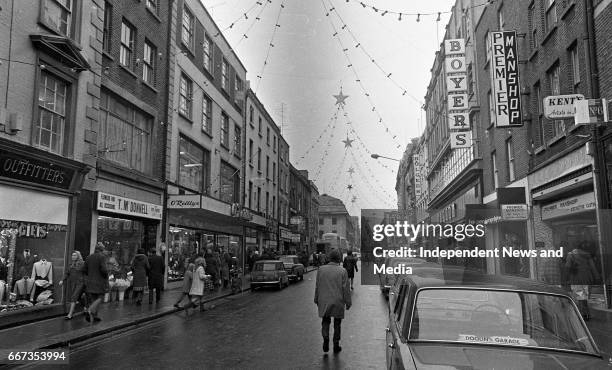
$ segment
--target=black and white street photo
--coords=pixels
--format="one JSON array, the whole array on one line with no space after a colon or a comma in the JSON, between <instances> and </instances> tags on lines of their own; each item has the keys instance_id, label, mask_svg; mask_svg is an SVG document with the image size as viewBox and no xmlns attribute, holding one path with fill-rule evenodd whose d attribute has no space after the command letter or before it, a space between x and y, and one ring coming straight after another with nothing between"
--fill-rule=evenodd
<instances>
[{"instance_id":1,"label":"black and white street photo","mask_svg":"<svg viewBox=\"0 0 612 370\"><path fill-rule=\"evenodd\" d=\"M612 1L599 0L0 0L0 368L133 369L612 369Z\"/></svg>"}]
</instances>

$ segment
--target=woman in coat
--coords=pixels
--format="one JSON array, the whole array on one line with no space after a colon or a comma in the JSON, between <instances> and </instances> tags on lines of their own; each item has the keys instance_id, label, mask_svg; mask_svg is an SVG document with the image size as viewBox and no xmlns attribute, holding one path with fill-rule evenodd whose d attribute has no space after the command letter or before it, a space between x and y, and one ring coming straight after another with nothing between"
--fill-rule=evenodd
<instances>
[{"instance_id":1,"label":"woman in coat","mask_svg":"<svg viewBox=\"0 0 612 370\"><path fill-rule=\"evenodd\" d=\"M205 259L200 257L195 260L195 270L193 274L191 287L189 293L190 298L191 296L191 301L185 306L186 314L189 315L189 308L195 307L198 304L200 308L200 311L204 311L204 307L203 303L202 298L204 294L204 282L207 278L211 277L205 273L206 264Z\"/></svg>"},{"instance_id":2,"label":"woman in coat","mask_svg":"<svg viewBox=\"0 0 612 370\"><path fill-rule=\"evenodd\" d=\"M565 266L571 290L581 313L586 320L590 319L590 314L588 304L589 288L599 280L599 274L589 250L589 244L586 240L578 244L567 256Z\"/></svg>"},{"instance_id":3,"label":"woman in coat","mask_svg":"<svg viewBox=\"0 0 612 370\"><path fill-rule=\"evenodd\" d=\"M70 307L69 312L65 317L66 321L72 319L77 302L80 301L85 292L85 288L83 270L84 261L80 252L78 251L73 251L71 258L71 262L63 278L59 283L60 286L67 282L67 292L70 292ZM87 311L87 299L86 296L82 303Z\"/></svg>"},{"instance_id":4,"label":"woman in coat","mask_svg":"<svg viewBox=\"0 0 612 370\"><path fill-rule=\"evenodd\" d=\"M136 254L132 263L133 281L133 286L134 298L136 298L136 304L141 306L145 287L147 284L147 278L150 267L149 262L147 257L144 253L144 249L139 248Z\"/></svg>"},{"instance_id":5,"label":"woman in coat","mask_svg":"<svg viewBox=\"0 0 612 370\"><path fill-rule=\"evenodd\" d=\"M190 298L190 293L195 265L194 263L190 263L187 268L184 274L182 293L179 299L173 306L180 309L180 305L179 305L182 301L184 297L187 297L189 302Z\"/></svg>"}]
</instances>

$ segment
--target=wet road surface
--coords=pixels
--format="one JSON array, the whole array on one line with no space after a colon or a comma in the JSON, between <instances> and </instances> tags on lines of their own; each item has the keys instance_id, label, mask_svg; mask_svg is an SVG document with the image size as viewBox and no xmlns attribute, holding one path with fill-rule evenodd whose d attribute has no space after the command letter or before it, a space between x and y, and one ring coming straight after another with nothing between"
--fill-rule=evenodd
<instances>
[{"instance_id":1,"label":"wet road surface","mask_svg":"<svg viewBox=\"0 0 612 370\"><path fill-rule=\"evenodd\" d=\"M281 291L267 289L232 297L216 303L215 307L203 313L195 311L188 317L182 312L158 320L147 326L105 339L72 351L70 357L70 367L76 369L88 368L103 369L132 368L279 369L379 369L385 367L385 334L387 305L377 286L360 286L358 273L355 277L355 289L352 296L353 304L342 323L342 352L338 354L323 354L319 320L313 299L316 270L305 276L304 281L295 283Z\"/></svg>"}]
</instances>

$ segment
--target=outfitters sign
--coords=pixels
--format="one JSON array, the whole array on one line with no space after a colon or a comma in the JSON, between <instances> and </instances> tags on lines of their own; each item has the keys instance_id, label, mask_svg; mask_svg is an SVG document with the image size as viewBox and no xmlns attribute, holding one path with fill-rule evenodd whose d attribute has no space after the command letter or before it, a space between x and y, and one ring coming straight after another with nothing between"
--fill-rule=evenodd
<instances>
[{"instance_id":1,"label":"outfitters sign","mask_svg":"<svg viewBox=\"0 0 612 370\"><path fill-rule=\"evenodd\" d=\"M0 176L3 177L62 189L69 190L75 171L72 169L63 167L46 161L42 161L34 158L26 158L16 154L0 149Z\"/></svg>"},{"instance_id":2,"label":"outfitters sign","mask_svg":"<svg viewBox=\"0 0 612 370\"><path fill-rule=\"evenodd\" d=\"M492 100L495 117L496 127L502 127L523 126L522 119L520 93L516 31L499 31L491 33L489 49L492 58L491 63Z\"/></svg>"},{"instance_id":3,"label":"outfitters sign","mask_svg":"<svg viewBox=\"0 0 612 370\"><path fill-rule=\"evenodd\" d=\"M467 75L465 41L462 39L451 39L445 41L445 79L448 95L448 122L450 131L451 145L451 149L471 147L471 128L468 110Z\"/></svg>"}]
</instances>

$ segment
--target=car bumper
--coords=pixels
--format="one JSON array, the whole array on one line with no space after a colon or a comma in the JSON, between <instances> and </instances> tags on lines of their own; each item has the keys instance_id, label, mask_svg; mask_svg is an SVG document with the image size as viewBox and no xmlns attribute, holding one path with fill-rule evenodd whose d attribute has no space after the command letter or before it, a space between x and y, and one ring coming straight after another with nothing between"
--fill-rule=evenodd
<instances>
[{"instance_id":1,"label":"car bumper","mask_svg":"<svg viewBox=\"0 0 612 370\"><path fill-rule=\"evenodd\" d=\"M281 283L281 280L278 280L274 281L253 281L251 282L251 286L266 285L275 285Z\"/></svg>"}]
</instances>

